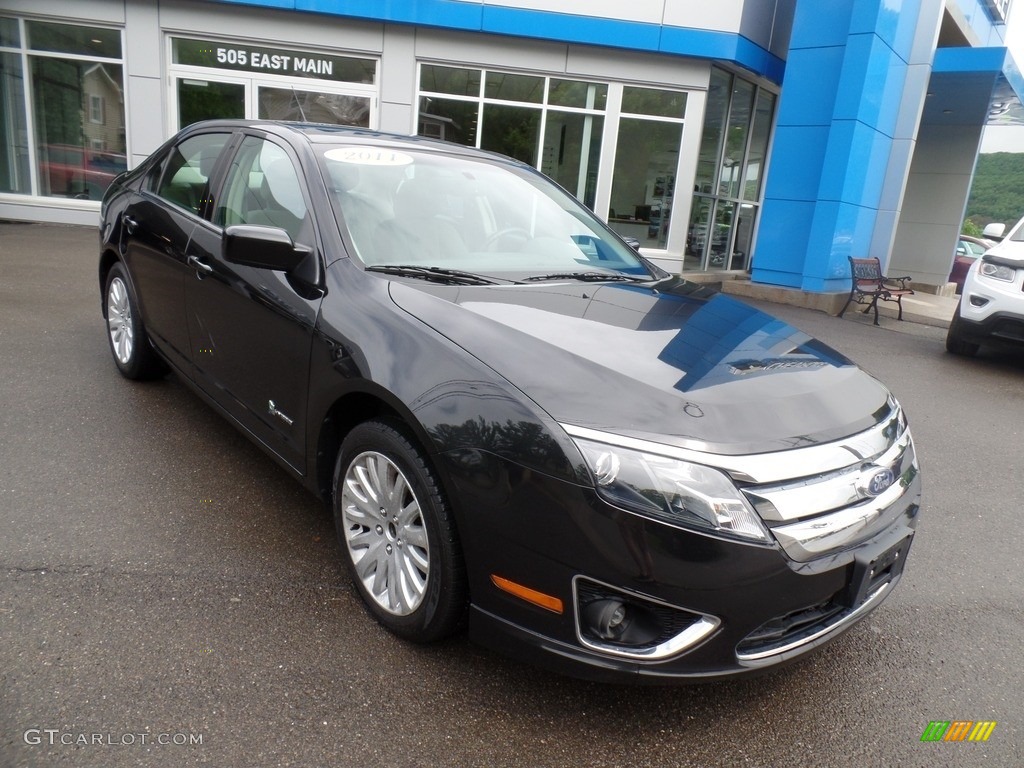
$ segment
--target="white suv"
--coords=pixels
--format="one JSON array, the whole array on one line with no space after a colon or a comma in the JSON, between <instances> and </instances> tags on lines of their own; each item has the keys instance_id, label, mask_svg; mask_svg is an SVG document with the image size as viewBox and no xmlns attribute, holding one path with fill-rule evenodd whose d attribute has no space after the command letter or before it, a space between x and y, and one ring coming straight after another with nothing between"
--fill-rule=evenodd
<instances>
[{"instance_id":1,"label":"white suv","mask_svg":"<svg viewBox=\"0 0 1024 768\"><path fill-rule=\"evenodd\" d=\"M1013 345L1024 349L1024 219L1018 222L1004 239L975 261L967 273L959 305L953 317L946 339L946 348L950 353L973 356L982 345Z\"/></svg>"}]
</instances>

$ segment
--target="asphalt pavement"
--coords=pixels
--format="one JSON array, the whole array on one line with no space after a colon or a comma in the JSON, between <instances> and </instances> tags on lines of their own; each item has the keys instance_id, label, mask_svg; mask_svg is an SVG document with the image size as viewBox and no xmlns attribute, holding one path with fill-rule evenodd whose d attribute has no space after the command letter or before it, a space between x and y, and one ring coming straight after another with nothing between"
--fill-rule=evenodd
<instances>
[{"instance_id":1,"label":"asphalt pavement","mask_svg":"<svg viewBox=\"0 0 1024 768\"><path fill-rule=\"evenodd\" d=\"M398 641L369 620L343 573L328 511L173 377L142 385L122 379L109 358L96 275L97 235L88 228L0 222L0 768L160 766L548 767L565 766L1007 766L1024 766L1024 579L1020 456L1024 426L1024 358L986 352L973 361L944 353L942 328L884 317L880 328L858 312L838 318L790 306L758 304L857 360L891 387L909 415L922 467L925 502L905 578L887 603L834 644L786 669L748 680L674 688L606 686L557 677L473 646L463 636L426 649ZM920 741L929 721L996 721L987 743Z\"/></svg>"}]
</instances>

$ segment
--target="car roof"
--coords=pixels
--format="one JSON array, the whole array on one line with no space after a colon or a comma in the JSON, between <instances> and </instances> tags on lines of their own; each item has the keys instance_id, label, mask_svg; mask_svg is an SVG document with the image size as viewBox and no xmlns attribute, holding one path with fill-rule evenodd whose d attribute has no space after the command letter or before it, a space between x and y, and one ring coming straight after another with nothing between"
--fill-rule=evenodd
<instances>
[{"instance_id":1,"label":"car roof","mask_svg":"<svg viewBox=\"0 0 1024 768\"><path fill-rule=\"evenodd\" d=\"M216 119L195 123L182 130L182 134L214 128L224 128L234 130L245 128L256 128L279 136L302 137L311 144L370 144L398 148L413 148L502 162L532 169L529 165L508 156L463 145L426 137L381 132L359 127L302 122L242 119Z\"/></svg>"}]
</instances>

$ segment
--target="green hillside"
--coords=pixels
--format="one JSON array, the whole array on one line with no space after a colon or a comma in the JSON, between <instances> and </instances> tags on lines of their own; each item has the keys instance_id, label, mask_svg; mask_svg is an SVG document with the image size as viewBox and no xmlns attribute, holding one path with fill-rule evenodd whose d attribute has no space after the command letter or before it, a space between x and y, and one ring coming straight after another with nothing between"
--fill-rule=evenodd
<instances>
[{"instance_id":1,"label":"green hillside","mask_svg":"<svg viewBox=\"0 0 1024 768\"><path fill-rule=\"evenodd\" d=\"M980 154L966 213L968 218L979 227L984 227L988 223L994 221L1011 225L1024 215L1024 153L999 153Z\"/></svg>"}]
</instances>

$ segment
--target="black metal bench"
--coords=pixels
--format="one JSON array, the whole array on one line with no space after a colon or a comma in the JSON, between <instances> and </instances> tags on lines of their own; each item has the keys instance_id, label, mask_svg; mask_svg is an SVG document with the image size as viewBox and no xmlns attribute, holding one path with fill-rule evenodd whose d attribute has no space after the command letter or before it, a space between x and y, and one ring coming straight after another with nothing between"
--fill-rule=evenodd
<instances>
[{"instance_id":1,"label":"black metal bench","mask_svg":"<svg viewBox=\"0 0 1024 768\"><path fill-rule=\"evenodd\" d=\"M841 318L851 302L867 305L864 314L874 308L874 324L879 326L878 311L878 300L896 302L899 308L898 319L902 321L902 297L908 295L913 295L914 291L907 286L912 278L908 276L894 277L883 276L878 258L866 258L862 259L849 257L852 283L850 294L843 308L837 315Z\"/></svg>"}]
</instances>

